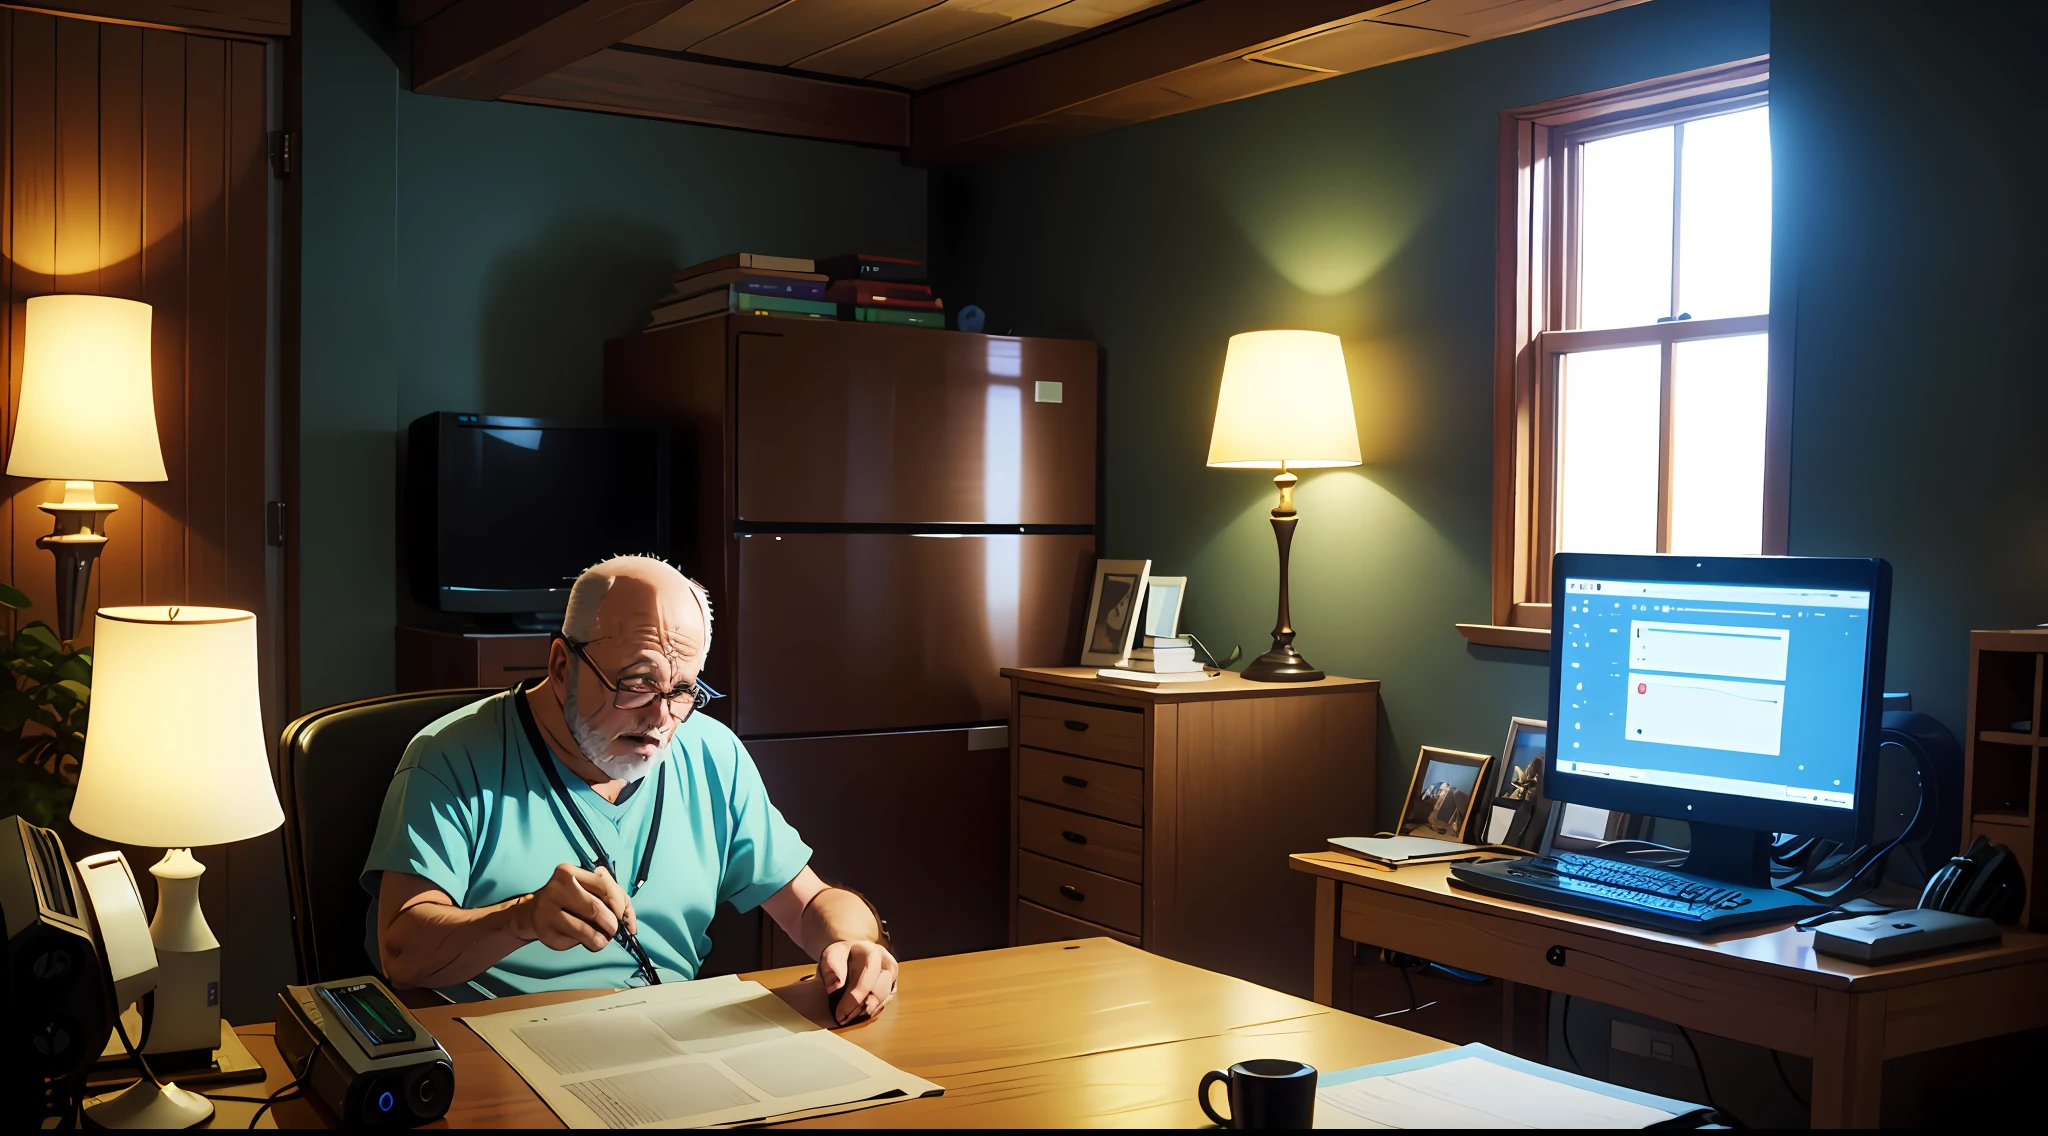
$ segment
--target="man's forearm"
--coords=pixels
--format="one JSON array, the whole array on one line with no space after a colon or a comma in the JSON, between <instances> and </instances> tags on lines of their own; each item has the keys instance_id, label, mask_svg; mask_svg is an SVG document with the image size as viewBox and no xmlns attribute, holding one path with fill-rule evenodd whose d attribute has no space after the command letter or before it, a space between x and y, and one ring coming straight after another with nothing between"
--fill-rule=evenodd
<instances>
[{"instance_id":1,"label":"man's forearm","mask_svg":"<svg viewBox=\"0 0 2048 1136\"><path fill-rule=\"evenodd\" d=\"M859 895L845 888L829 887L814 896L804 910L801 924L803 941L799 945L815 959L832 943L844 941L881 942L882 929L872 909Z\"/></svg>"},{"instance_id":2,"label":"man's forearm","mask_svg":"<svg viewBox=\"0 0 2048 1136\"><path fill-rule=\"evenodd\" d=\"M417 903L402 911L379 938L386 976L399 987L441 987L471 980L530 940L517 926L516 907L532 899L529 895L488 907L471 910L434 902Z\"/></svg>"}]
</instances>

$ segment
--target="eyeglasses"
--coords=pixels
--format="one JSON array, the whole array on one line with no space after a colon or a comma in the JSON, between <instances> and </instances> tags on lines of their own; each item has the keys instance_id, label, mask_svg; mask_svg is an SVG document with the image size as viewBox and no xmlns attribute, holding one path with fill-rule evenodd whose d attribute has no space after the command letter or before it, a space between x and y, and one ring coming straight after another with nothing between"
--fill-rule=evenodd
<instances>
[{"instance_id":1,"label":"eyeglasses","mask_svg":"<svg viewBox=\"0 0 2048 1136\"><path fill-rule=\"evenodd\" d=\"M613 682L585 651L586 645L557 634L555 638L560 639L590 670L593 677L614 696L614 707L620 709L636 709L645 707L658 698L666 701L679 723L687 720L697 707L724 696L701 681L689 682L669 690L663 690L646 676L632 676Z\"/></svg>"}]
</instances>

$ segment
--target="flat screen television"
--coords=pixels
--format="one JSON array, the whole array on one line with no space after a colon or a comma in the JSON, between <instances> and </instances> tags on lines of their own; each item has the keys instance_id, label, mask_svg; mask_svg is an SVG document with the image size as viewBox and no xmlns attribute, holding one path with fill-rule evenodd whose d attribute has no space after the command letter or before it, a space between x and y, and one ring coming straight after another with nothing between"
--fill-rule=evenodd
<instances>
[{"instance_id":1,"label":"flat screen television","mask_svg":"<svg viewBox=\"0 0 2048 1136\"><path fill-rule=\"evenodd\" d=\"M617 554L668 554L669 456L667 429L656 425L576 422L444 412L421 416L409 426L406 486L409 575L416 600L440 611L514 617L560 614L575 578L587 566Z\"/></svg>"}]
</instances>

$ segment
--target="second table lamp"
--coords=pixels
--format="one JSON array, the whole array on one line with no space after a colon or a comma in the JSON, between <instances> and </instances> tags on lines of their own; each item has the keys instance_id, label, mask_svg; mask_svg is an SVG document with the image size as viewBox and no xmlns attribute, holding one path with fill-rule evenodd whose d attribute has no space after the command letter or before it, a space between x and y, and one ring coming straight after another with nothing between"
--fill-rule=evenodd
<instances>
[{"instance_id":1,"label":"second table lamp","mask_svg":"<svg viewBox=\"0 0 2048 1136\"><path fill-rule=\"evenodd\" d=\"M1289 599L1289 553L1297 517L1292 494L1298 477L1291 470L1360 465L1361 457L1341 341L1334 334L1299 330L1270 330L1236 334L1229 340L1207 463L1209 467L1275 469L1279 499L1270 516L1280 555L1278 612L1271 650L1246 665L1241 676L1254 681L1284 682L1317 681L1325 676L1294 649Z\"/></svg>"},{"instance_id":2,"label":"second table lamp","mask_svg":"<svg viewBox=\"0 0 2048 1136\"><path fill-rule=\"evenodd\" d=\"M92 712L71 818L78 829L116 842L167 848L164 858L149 870L158 881L159 901L150 929L160 964L154 1018L143 1053L163 1053L216 1048L220 1043L220 944L207 924L198 897L203 868L190 848L236 842L274 831L284 821L265 746L258 676L256 616L244 610L189 606L102 608L96 616ZM180 1121L193 1124L211 1112L210 1102L203 1113ZM172 1087L165 1094L194 1096Z\"/></svg>"}]
</instances>

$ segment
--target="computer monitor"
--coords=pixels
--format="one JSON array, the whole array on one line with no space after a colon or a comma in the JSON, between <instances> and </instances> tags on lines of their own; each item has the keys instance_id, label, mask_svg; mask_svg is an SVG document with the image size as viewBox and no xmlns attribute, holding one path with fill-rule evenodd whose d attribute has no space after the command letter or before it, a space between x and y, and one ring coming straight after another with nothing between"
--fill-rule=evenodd
<instances>
[{"instance_id":1,"label":"computer monitor","mask_svg":"<svg viewBox=\"0 0 2048 1136\"><path fill-rule=\"evenodd\" d=\"M1857 844L1870 839L1890 591L1890 567L1881 559L1782 557L1704 557L1564 553L1553 559L1550 715L1554 762L1545 792L1555 801L1687 821L1692 837L1686 872L1754 887L1768 886L1769 833L1787 832Z\"/></svg>"}]
</instances>

